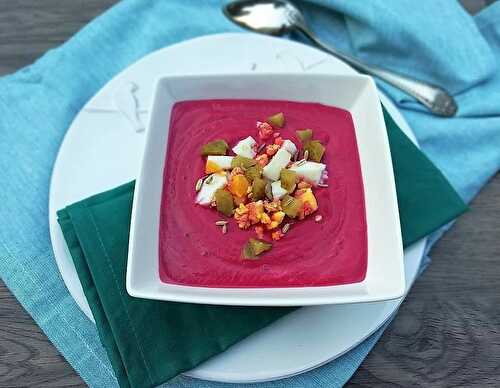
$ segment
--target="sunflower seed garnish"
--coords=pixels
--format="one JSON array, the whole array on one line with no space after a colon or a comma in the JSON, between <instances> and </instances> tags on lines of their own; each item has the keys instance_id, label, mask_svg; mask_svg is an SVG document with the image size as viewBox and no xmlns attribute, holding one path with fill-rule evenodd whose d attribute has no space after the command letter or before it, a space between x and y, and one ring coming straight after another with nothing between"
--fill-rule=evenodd
<instances>
[{"instance_id":1,"label":"sunflower seed garnish","mask_svg":"<svg viewBox=\"0 0 500 388\"><path fill-rule=\"evenodd\" d=\"M210 175L207 179L206 177L205 184L209 185L207 184L209 184L213 181L214 177L214 175Z\"/></svg>"},{"instance_id":2,"label":"sunflower seed garnish","mask_svg":"<svg viewBox=\"0 0 500 388\"><path fill-rule=\"evenodd\" d=\"M201 177L196 183L195 189L196 191L197 192L201 190L203 184L203 180Z\"/></svg>"},{"instance_id":3,"label":"sunflower seed garnish","mask_svg":"<svg viewBox=\"0 0 500 388\"><path fill-rule=\"evenodd\" d=\"M306 159L302 159L300 160L295 163L294 162L294 167L299 167L306 163Z\"/></svg>"},{"instance_id":4,"label":"sunflower seed garnish","mask_svg":"<svg viewBox=\"0 0 500 388\"><path fill-rule=\"evenodd\" d=\"M265 187L265 193L267 198L271 201L273 200L272 187L270 182L267 182L267 183Z\"/></svg>"},{"instance_id":5,"label":"sunflower seed garnish","mask_svg":"<svg viewBox=\"0 0 500 388\"><path fill-rule=\"evenodd\" d=\"M223 226L227 224L229 222L224 220L220 220L218 221L217 222L216 220L215 225L219 226Z\"/></svg>"},{"instance_id":6,"label":"sunflower seed garnish","mask_svg":"<svg viewBox=\"0 0 500 388\"><path fill-rule=\"evenodd\" d=\"M227 224L224 224L222 227L222 234L226 234L228 230Z\"/></svg>"},{"instance_id":7,"label":"sunflower seed garnish","mask_svg":"<svg viewBox=\"0 0 500 388\"><path fill-rule=\"evenodd\" d=\"M291 225L288 223L284 225L282 229L282 233L285 234L289 231Z\"/></svg>"},{"instance_id":8,"label":"sunflower seed garnish","mask_svg":"<svg viewBox=\"0 0 500 388\"><path fill-rule=\"evenodd\" d=\"M320 187L325 188L329 187L328 184L322 183L318 183L317 186Z\"/></svg>"},{"instance_id":9,"label":"sunflower seed garnish","mask_svg":"<svg viewBox=\"0 0 500 388\"><path fill-rule=\"evenodd\" d=\"M303 160L307 160L309 155L309 151L307 150L305 150L304 153Z\"/></svg>"}]
</instances>

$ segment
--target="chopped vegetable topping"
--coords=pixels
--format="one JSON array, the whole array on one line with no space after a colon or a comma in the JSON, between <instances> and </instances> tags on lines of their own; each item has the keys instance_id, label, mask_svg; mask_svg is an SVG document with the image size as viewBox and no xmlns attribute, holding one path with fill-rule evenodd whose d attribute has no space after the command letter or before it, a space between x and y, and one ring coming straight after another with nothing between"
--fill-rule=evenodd
<instances>
[{"instance_id":1,"label":"chopped vegetable topping","mask_svg":"<svg viewBox=\"0 0 500 388\"><path fill-rule=\"evenodd\" d=\"M215 140L204 145L201 150L201 156L216 155L225 155L229 147L227 143L223 140Z\"/></svg>"},{"instance_id":2,"label":"chopped vegetable topping","mask_svg":"<svg viewBox=\"0 0 500 388\"><path fill-rule=\"evenodd\" d=\"M281 128L284 126L285 122L285 117L283 113L281 112L271 116L266 120L267 122L275 127Z\"/></svg>"},{"instance_id":3,"label":"chopped vegetable topping","mask_svg":"<svg viewBox=\"0 0 500 388\"><path fill-rule=\"evenodd\" d=\"M205 174L209 174L220 171L225 170L231 169L231 164L234 158L235 157L229 156L211 155L207 157L207 161L205 167Z\"/></svg>"},{"instance_id":4,"label":"chopped vegetable topping","mask_svg":"<svg viewBox=\"0 0 500 388\"><path fill-rule=\"evenodd\" d=\"M263 199L266 195L266 182L264 179L260 178L255 178L252 183L252 199L254 200L258 200Z\"/></svg>"},{"instance_id":5,"label":"chopped vegetable topping","mask_svg":"<svg viewBox=\"0 0 500 388\"><path fill-rule=\"evenodd\" d=\"M262 140L266 140L270 138L273 134L273 130L272 126L268 123L266 122L262 122L258 121L256 125L257 127L259 138Z\"/></svg>"},{"instance_id":6,"label":"chopped vegetable topping","mask_svg":"<svg viewBox=\"0 0 500 388\"><path fill-rule=\"evenodd\" d=\"M282 187L281 181L276 181L271 184L273 200L281 199L282 197L288 193L287 190Z\"/></svg>"},{"instance_id":7,"label":"chopped vegetable topping","mask_svg":"<svg viewBox=\"0 0 500 388\"><path fill-rule=\"evenodd\" d=\"M256 259L258 256L272 248L272 244L259 239L250 238L243 248L242 253L242 257L245 259Z\"/></svg>"},{"instance_id":8,"label":"chopped vegetable topping","mask_svg":"<svg viewBox=\"0 0 500 388\"><path fill-rule=\"evenodd\" d=\"M239 174L232 176L229 182L228 187L229 191L236 197L241 197L239 198L246 196L248 188L249 188L249 183L247 179L244 175L240 174Z\"/></svg>"},{"instance_id":9,"label":"chopped vegetable topping","mask_svg":"<svg viewBox=\"0 0 500 388\"><path fill-rule=\"evenodd\" d=\"M248 136L248 137L238 142L234 148L232 149L235 154L241 156L252 159L256 154L257 142L250 136Z\"/></svg>"},{"instance_id":10,"label":"chopped vegetable topping","mask_svg":"<svg viewBox=\"0 0 500 388\"><path fill-rule=\"evenodd\" d=\"M268 201L264 201L264 206L265 210L271 213L279 211L283 210L282 209L280 200L274 200L270 202Z\"/></svg>"},{"instance_id":11,"label":"chopped vegetable topping","mask_svg":"<svg viewBox=\"0 0 500 388\"><path fill-rule=\"evenodd\" d=\"M285 214L283 211L280 211L273 213L271 217L271 222L267 225L266 226L267 229L270 230L277 228L281 223L283 220L285 216Z\"/></svg>"},{"instance_id":12,"label":"chopped vegetable topping","mask_svg":"<svg viewBox=\"0 0 500 388\"><path fill-rule=\"evenodd\" d=\"M218 189L215 193L215 201L217 206L217 210L221 213L229 217L232 216L233 211L234 207L233 198L231 194L227 191L223 189Z\"/></svg>"},{"instance_id":13,"label":"chopped vegetable topping","mask_svg":"<svg viewBox=\"0 0 500 388\"><path fill-rule=\"evenodd\" d=\"M313 131L310 129L303 129L305 130L300 130L296 131L296 134L302 143L303 144L305 144L311 140L312 140L313 135Z\"/></svg>"},{"instance_id":14,"label":"chopped vegetable topping","mask_svg":"<svg viewBox=\"0 0 500 388\"><path fill-rule=\"evenodd\" d=\"M266 166L269 162L269 158L267 154L260 154L262 155L258 155L255 159L260 166L262 167Z\"/></svg>"},{"instance_id":15,"label":"chopped vegetable topping","mask_svg":"<svg viewBox=\"0 0 500 388\"><path fill-rule=\"evenodd\" d=\"M297 152L297 148L295 144L291 140L287 139L285 140L284 140L281 146L284 149L288 151L291 155L295 155Z\"/></svg>"},{"instance_id":16,"label":"chopped vegetable topping","mask_svg":"<svg viewBox=\"0 0 500 388\"><path fill-rule=\"evenodd\" d=\"M308 153L308 159L315 162L320 162L324 154L325 150L324 146L322 145L320 141L316 140L311 140L313 141L309 141L305 146L305 149Z\"/></svg>"},{"instance_id":17,"label":"chopped vegetable topping","mask_svg":"<svg viewBox=\"0 0 500 388\"><path fill-rule=\"evenodd\" d=\"M234 168L238 167L241 168L246 169L251 167L257 164L257 161L251 158L249 158L241 156L238 156L234 157L231 163L231 167Z\"/></svg>"},{"instance_id":18,"label":"chopped vegetable topping","mask_svg":"<svg viewBox=\"0 0 500 388\"><path fill-rule=\"evenodd\" d=\"M284 113L278 113L267 118L266 122L256 121L260 145L251 135L237 142L232 149L236 156L226 155L229 145L222 139L212 141L202 146L201 155L207 156L204 171L206 175L202 177L196 182L195 189L197 193L196 203L213 207L225 216L233 218L239 229L246 230L253 227L258 239L250 238L242 250L242 258L253 259L272 248L272 244L263 240L266 232L274 242L284 238L289 230L293 219L301 220L318 210L318 203L313 191L319 187L327 187L328 177L325 164L320 163L325 153L325 147L317 140L313 140L313 130L307 129L295 131L302 144L301 153L293 141L282 136L286 130ZM214 223L220 227L223 234L227 234L230 221L220 220ZM318 214L313 219L319 223L323 217ZM273 129L284 128L279 132Z\"/></svg>"},{"instance_id":19,"label":"chopped vegetable topping","mask_svg":"<svg viewBox=\"0 0 500 388\"><path fill-rule=\"evenodd\" d=\"M313 193L311 188L306 188L308 189L303 189L299 190L295 193L295 197L301 204L298 216L299 216L299 219L302 219L308 215L316 211L318 207L317 201Z\"/></svg>"},{"instance_id":20,"label":"chopped vegetable topping","mask_svg":"<svg viewBox=\"0 0 500 388\"><path fill-rule=\"evenodd\" d=\"M266 153L268 156L272 156L279 150L280 146L277 144L271 144L266 147Z\"/></svg>"},{"instance_id":21,"label":"chopped vegetable topping","mask_svg":"<svg viewBox=\"0 0 500 388\"><path fill-rule=\"evenodd\" d=\"M315 184L315 185L319 183L325 170L326 166L325 164L309 161L304 161L302 162L298 162L290 167L289 169L296 172L299 177L310 182L311 183Z\"/></svg>"},{"instance_id":22,"label":"chopped vegetable topping","mask_svg":"<svg viewBox=\"0 0 500 388\"><path fill-rule=\"evenodd\" d=\"M254 166L247 168L245 172L245 175L250 182L254 182L252 181L254 180L261 177L262 175L262 167L259 165L254 165Z\"/></svg>"},{"instance_id":23,"label":"chopped vegetable topping","mask_svg":"<svg viewBox=\"0 0 500 388\"><path fill-rule=\"evenodd\" d=\"M280 177L281 185L288 193L292 193L295 190L298 179L297 173L294 171L287 169L282 169L280 173Z\"/></svg>"},{"instance_id":24,"label":"chopped vegetable topping","mask_svg":"<svg viewBox=\"0 0 500 388\"><path fill-rule=\"evenodd\" d=\"M268 164L264 167L263 172L264 177L273 181L278 180L280 175L280 171L287 166L291 159L291 154L283 148L280 148Z\"/></svg>"},{"instance_id":25,"label":"chopped vegetable topping","mask_svg":"<svg viewBox=\"0 0 500 388\"><path fill-rule=\"evenodd\" d=\"M288 217L292 218L296 218L299 213L301 206L301 202L295 198L289 195L285 195L281 201L281 206L284 212Z\"/></svg>"},{"instance_id":26,"label":"chopped vegetable topping","mask_svg":"<svg viewBox=\"0 0 500 388\"><path fill-rule=\"evenodd\" d=\"M205 179L202 182L200 190L198 192L196 199L196 203L203 205L209 205L213 200L215 192L219 189L224 187L227 183L227 177L225 172L217 173L210 175Z\"/></svg>"}]
</instances>

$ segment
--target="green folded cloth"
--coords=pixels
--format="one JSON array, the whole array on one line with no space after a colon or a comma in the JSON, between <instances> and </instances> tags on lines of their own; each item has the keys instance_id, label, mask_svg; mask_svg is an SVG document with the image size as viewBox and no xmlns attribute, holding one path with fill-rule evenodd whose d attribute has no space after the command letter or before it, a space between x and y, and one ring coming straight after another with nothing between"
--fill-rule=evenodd
<instances>
[{"instance_id":1,"label":"green folded cloth","mask_svg":"<svg viewBox=\"0 0 500 388\"><path fill-rule=\"evenodd\" d=\"M125 283L128 242L134 186L132 182L110 191L85 199L58 212L58 219L85 293L95 318L101 340L108 354L121 387L154 387L216 355L250 334L260 329L293 310L289 308L214 306L155 301L130 297L126 292ZM389 138L395 175L404 245L407 246L452 220L466 210L466 206L441 173L403 133L388 114L384 112Z\"/></svg>"}]
</instances>

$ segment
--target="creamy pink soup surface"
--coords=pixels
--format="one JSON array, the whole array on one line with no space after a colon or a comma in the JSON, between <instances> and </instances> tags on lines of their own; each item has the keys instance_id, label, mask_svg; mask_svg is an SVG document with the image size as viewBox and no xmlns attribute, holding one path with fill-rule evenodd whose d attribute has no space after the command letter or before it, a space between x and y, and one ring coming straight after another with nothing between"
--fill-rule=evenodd
<instances>
[{"instance_id":1,"label":"creamy pink soup surface","mask_svg":"<svg viewBox=\"0 0 500 388\"><path fill-rule=\"evenodd\" d=\"M163 282L193 286L234 288L327 286L360 282L365 278L367 266L367 233L362 176L353 122L350 113L346 110L314 103L256 100L204 100L179 102L172 109L164 173L159 236L159 265L160 277ZM294 223L285 237L273 244L273 248L255 260L242 260L240 251L250 237L256 237L253 228L241 231L232 219L224 236L214 222L223 218L215 210L195 204L195 183L203 175L205 160L199 153L203 144L216 139L225 139L231 147L242 139L252 135L257 141L256 120L262 120L277 112L284 112L287 126L279 131L284 139L291 139L298 147L300 143L295 134L296 129L310 128L314 130L314 138L321 141L326 149L322 162L326 164L329 176L327 188L318 188L314 190L319 206L318 212ZM316 214L322 214L322 221L318 223L314 219Z\"/></svg>"}]
</instances>

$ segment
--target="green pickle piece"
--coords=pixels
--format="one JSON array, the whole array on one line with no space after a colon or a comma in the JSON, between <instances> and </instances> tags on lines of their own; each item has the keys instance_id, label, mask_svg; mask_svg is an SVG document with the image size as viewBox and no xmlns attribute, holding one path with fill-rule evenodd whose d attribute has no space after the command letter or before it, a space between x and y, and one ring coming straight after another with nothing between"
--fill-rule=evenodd
<instances>
[{"instance_id":1,"label":"green pickle piece","mask_svg":"<svg viewBox=\"0 0 500 388\"><path fill-rule=\"evenodd\" d=\"M302 144L305 144L311 140L313 136L313 131L310 129L304 129L302 130L297 130L296 133L297 136L300 140Z\"/></svg>"},{"instance_id":2,"label":"green pickle piece","mask_svg":"<svg viewBox=\"0 0 500 388\"><path fill-rule=\"evenodd\" d=\"M287 169L282 169L280 173L280 174L281 187L289 192L287 193L291 193L295 190L297 181L297 173L294 171Z\"/></svg>"},{"instance_id":3,"label":"green pickle piece","mask_svg":"<svg viewBox=\"0 0 500 388\"><path fill-rule=\"evenodd\" d=\"M242 257L245 259L249 259L251 260L258 259L257 255L258 256L265 252L270 250L272 248L272 244L258 239L250 238L243 248L242 253Z\"/></svg>"},{"instance_id":4,"label":"green pickle piece","mask_svg":"<svg viewBox=\"0 0 500 388\"><path fill-rule=\"evenodd\" d=\"M268 117L266 121L270 124L276 127L281 128L284 126L285 122L285 117L283 113L281 112Z\"/></svg>"},{"instance_id":5,"label":"green pickle piece","mask_svg":"<svg viewBox=\"0 0 500 388\"><path fill-rule=\"evenodd\" d=\"M321 143L321 142L317 140L314 140L307 143L304 148L308 151L308 160L310 160L316 162L320 162L325 152L325 148Z\"/></svg>"},{"instance_id":6,"label":"green pickle piece","mask_svg":"<svg viewBox=\"0 0 500 388\"><path fill-rule=\"evenodd\" d=\"M255 178L252 183L252 201L256 201L264 198L266 194L266 182L264 179L260 178Z\"/></svg>"},{"instance_id":7,"label":"green pickle piece","mask_svg":"<svg viewBox=\"0 0 500 388\"><path fill-rule=\"evenodd\" d=\"M235 156L232 161L231 163L231 167L234 168L239 167L245 169L247 169L251 167L256 165L257 163L258 162L253 159L252 159L240 156Z\"/></svg>"},{"instance_id":8,"label":"green pickle piece","mask_svg":"<svg viewBox=\"0 0 500 388\"><path fill-rule=\"evenodd\" d=\"M262 176L262 172L263 170L261 166L256 164L256 165L253 166L246 169L245 173L245 177L251 182L252 182L256 179L261 177Z\"/></svg>"},{"instance_id":9,"label":"green pickle piece","mask_svg":"<svg viewBox=\"0 0 500 388\"><path fill-rule=\"evenodd\" d=\"M287 216L291 218L295 218L298 214L301 206L301 202L295 198L289 195L285 195L281 200L281 204L283 211Z\"/></svg>"},{"instance_id":10,"label":"green pickle piece","mask_svg":"<svg viewBox=\"0 0 500 388\"><path fill-rule=\"evenodd\" d=\"M227 191L223 189L218 189L215 193L215 199L218 211L226 216L231 217L234 209L234 204L232 194Z\"/></svg>"},{"instance_id":11,"label":"green pickle piece","mask_svg":"<svg viewBox=\"0 0 500 388\"><path fill-rule=\"evenodd\" d=\"M230 146L223 140L214 140L202 146L201 153L202 156L215 155L226 155L227 150Z\"/></svg>"}]
</instances>

